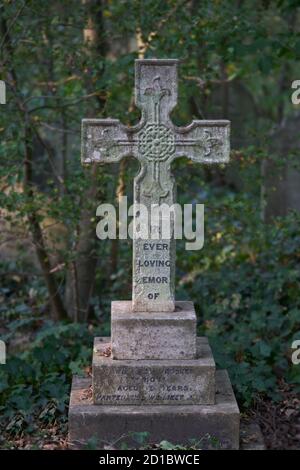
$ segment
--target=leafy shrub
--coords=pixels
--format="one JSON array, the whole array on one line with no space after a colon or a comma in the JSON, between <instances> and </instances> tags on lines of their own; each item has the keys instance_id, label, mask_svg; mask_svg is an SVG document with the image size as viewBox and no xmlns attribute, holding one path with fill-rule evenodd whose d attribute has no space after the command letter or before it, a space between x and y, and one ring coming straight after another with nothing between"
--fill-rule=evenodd
<instances>
[{"instance_id":1,"label":"leafy shrub","mask_svg":"<svg viewBox=\"0 0 300 470\"><path fill-rule=\"evenodd\" d=\"M39 427L49 424L53 424L58 421L65 423L70 391L71 378L73 373L83 373L84 367L91 363L93 336L98 332L87 325L71 324L65 324L55 325L50 322L45 322L32 343L27 345L26 350L18 354L9 357L6 366L0 368L0 425L2 430L14 434L35 432Z\"/></svg>"},{"instance_id":2,"label":"leafy shrub","mask_svg":"<svg viewBox=\"0 0 300 470\"><path fill-rule=\"evenodd\" d=\"M299 214L293 212L286 218L277 219L275 223L270 225L263 224L260 220L258 211L251 211L249 195L242 197L239 193L223 196L219 194L218 200L208 197L210 209L206 219L208 225L204 250L183 259L179 258L181 270L188 274L179 279L181 296L188 297L196 301L199 318L199 333L208 335L219 367L228 369L239 399L245 405L249 405L259 392L273 399L281 398L278 392L278 381L282 379L299 386L300 382L300 367L290 363L292 341L300 338L300 272L299 268L300 256ZM219 209L222 204L226 211L220 213Z\"/></svg>"}]
</instances>

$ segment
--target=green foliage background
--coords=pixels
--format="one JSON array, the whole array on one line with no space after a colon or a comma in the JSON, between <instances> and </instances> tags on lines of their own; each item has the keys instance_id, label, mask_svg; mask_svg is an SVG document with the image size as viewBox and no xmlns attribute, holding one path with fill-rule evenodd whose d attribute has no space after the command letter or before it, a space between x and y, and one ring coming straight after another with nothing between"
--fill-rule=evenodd
<instances>
[{"instance_id":1,"label":"green foliage background","mask_svg":"<svg viewBox=\"0 0 300 470\"><path fill-rule=\"evenodd\" d=\"M299 3L294 0L262 1L116 1L98 1L105 27L102 31L102 47L88 51L81 37L87 20L86 5L73 0L62 2L3 0L0 11L9 26L12 49L5 47L5 34L1 40L1 77L8 82L8 103L0 109L0 179L12 189L2 192L0 200L5 220L29 230L27 215L37 210L40 223L51 216L67 230L67 246L61 247L58 238L48 252L63 259L64 265L55 275L63 295L67 264L75 258L76 228L83 204L97 206L101 201L114 202L118 173L118 167L103 166L98 177L103 199L89 201L84 197L91 180L80 164L80 122L83 117L114 117L129 125L137 122L140 113L130 106L134 81L134 60L138 57L135 48L123 47L140 29L146 49L145 57L182 58L179 70L179 105L173 114L173 122L181 126L196 118L223 117L219 88L225 72L228 83L237 81L245 87L254 104L257 117L243 116L243 127L251 141L234 147L228 168L208 169L183 160L174 164L179 202L205 203L205 246L200 252L186 252L180 242L177 248L177 298L195 300L199 321L199 333L209 336L219 366L228 368L241 407L249 407L259 394L274 400L280 399L280 382L285 381L300 389L300 368L290 363L292 341L299 338L300 325L299 268L300 251L299 214L293 213L268 225L262 222L260 209L261 163L269 155L268 134L281 118L292 113L290 84L298 77L300 54ZM22 247L15 259L1 261L1 336L9 345L8 364L0 367L0 422L6 433L34 432L46 423L65 422L71 375L90 364L93 337L97 334L108 335L110 300L130 298L131 242L120 242L117 270L109 274L111 244L108 240L97 244L97 265L94 294L91 300L94 316L86 325L67 321L56 323L49 319L48 296L43 279L35 265L22 259ZM42 137L57 138L56 128L63 122L72 139L62 191L60 179L50 171L45 182L39 179L46 161L41 157L35 161L36 185L33 200L15 186L22 183L26 126L29 122ZM137 164L131 161L126 170L126 192L130 196L133 177L137 169ZM239 184L232 184L229 174L234 174ZM96 102L104 98L100 111ZM298 157L285 155L284 159L290 158L297 161ZM238 137L233 127L232 140Z\"/></svg>"}]
</instances>

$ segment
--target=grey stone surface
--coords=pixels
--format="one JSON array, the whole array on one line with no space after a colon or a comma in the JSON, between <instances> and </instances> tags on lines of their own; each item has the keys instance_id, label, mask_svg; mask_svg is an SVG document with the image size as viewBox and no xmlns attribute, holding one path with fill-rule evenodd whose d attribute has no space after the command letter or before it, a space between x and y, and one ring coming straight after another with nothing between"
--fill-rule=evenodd
<instances>
[{"instance_id":1,"label":"grey stone surface","mask_svg":"<svg viewBox=\"0 0 300 470\"><path fill-rule=\"evenodd\" d=\"M203 440L203 446L206 448L211 446L211 439L204 439L208 435L216 441L221 449L239 449L239 410L226 371L219 371L216 375L217 392L215 405L126 405L120 406L104 405L100 406L92 404L92 399L89 395L90 379L74 378L72 388L69 411L69 441L72 448L84 447L89 439L93 438L97 440L99 450L108 444L118 449L124 442L133 449L139 446L133 438L133 433L149 431L149 443L159 443L163 440L167 440L175 444L188 444L191 439Z\"/></svg>"},{"instance_id":2,"label":"grey stone surface","mask_svg":"<svg viewBox=\"0 0 300 470\"><path fill-rule=\"evenodd\" d=\"M172 162L175 158L185 156L195 162L209 164L229 161L229 139L230 125L229 121L194 121L186 127L178 128L171 122L170 115L177 102L177 60L149 59L135 61L135 103L141 111L141 120L135 127L129 128L122 125L118 119L83 119L82 124L82 163L87 164L117 162L128 155L138 159L141 165L140 170L134 181L134 202L145 207L149 214L153 205L174 205L176 196L175 181L170 170ZM152 221L150 217L146 219L141 210L140 215L136 214L134 218L135 235L133 245L133 309L138 312L174 311L175 305L174 282L175 270L175 255L174 220L169 217L171 230L169 236L162 232L162 227ZM148 229L148 234L141 236L141 227Z\"/></svg>"},{"instance_id":3,"label":"grey stone surface","mask_svg":"<svg viewBox=\"0 0 300 470\"><path fill-rule=\"evenodd\" d=\"M164 359L194 359L196 356L196 316L193 303L188 301L178 301L174 312L136 312L132 310L132 302L128 301L113 301L111 309L111 327L112 355L113 359L127 360Z\"/></svg>"},{"instance_id":4,"label":"grey stone surface","mask_svg":"<svg viewBox=\"0 0 300 470\"><path fill-rule=\"evenodd\" d=\"M215 404L215 364L207 338L201 336L197 340L197 358L190 360L114 360L107 353L110 346L109 338L95 338L93 356L93 396L95 404L108 405L114 405L131 404L135 405L146 404Z\"/></svg>"},{"instance_id":5,"label":"grey stone surface","mask_svg":"<svg viewBox=\"0 0 300 470\"><path fill-rule=\"evenodd\" d=\"M226 371L215 373L215 365L207 341L203 338L199 340L197 358L196 335L196 317L193 302L176 302L174 293L175 259L174 213L164 214L162 224L149 216L154 208L163 205L169 209L176 201L175 181L171 173L171 164L175 158L185 156L195 162L209 164L229 161L230 121L194 121L186 127L178 128L171 122L170 115L177 103L177 60L148 59L135 61L135 101L141 112L141 120L135 127L127 128L115 119L87 119L82 121L82 164L118 162L124 157L133 156L139 160L141 170L134 180L134 198L135 208L133 228L133 276L132 301L112 302L112 329L111 346L100 339L96 340L93 361L93 384L87 379L74 378L69 409L69 438L74 447L82 447L92 438L96 438L100 448L109 445L119 448L123 442L136 448L132 433L149 432L149 441L156 444L165 439L175 444L187 444L192 439L200 440L206 449L216 440L222 448L239 448L239 412ZM167 221L170 226L170 234L164 232Z\"/></svg>"}]
</instances>

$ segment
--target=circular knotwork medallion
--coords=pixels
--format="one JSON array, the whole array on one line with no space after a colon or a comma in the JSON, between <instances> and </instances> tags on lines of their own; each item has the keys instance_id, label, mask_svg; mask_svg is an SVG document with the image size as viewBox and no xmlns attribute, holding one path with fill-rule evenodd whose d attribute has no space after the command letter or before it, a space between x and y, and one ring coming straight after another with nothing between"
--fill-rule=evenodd
<instances>
[{"instance_id":1,"label":"circular knotwork medallion","mask_svg":"<svg viewBox=\"0 0 300 470\"><path fill-rule=\"evenodd\" d=\"M158 124L147 124L139 133L139 150L142 155L146 157L150 160L165 160L175 152L175 139L172 130L162 125Z\"/></svg>"}]
</instances>

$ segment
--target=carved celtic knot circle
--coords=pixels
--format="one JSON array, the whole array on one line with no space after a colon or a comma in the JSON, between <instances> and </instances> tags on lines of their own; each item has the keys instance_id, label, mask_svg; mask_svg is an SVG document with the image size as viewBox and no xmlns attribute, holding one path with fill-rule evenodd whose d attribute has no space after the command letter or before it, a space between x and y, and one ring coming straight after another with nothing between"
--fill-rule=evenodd
<instances>
[{"instance_id":1,"label":"carved celtic knot circle","mask_svg":"<svg viewBox=\"0 0 300 470\"><path fill-rule=\"evenodd\" d=\"M175 138L172 130L162 125L158 124L147 124L144 129L139 132L139 150L142 155L146 157L150 160L165 160L175 152Z\"/></svg>"}]
</instances>

